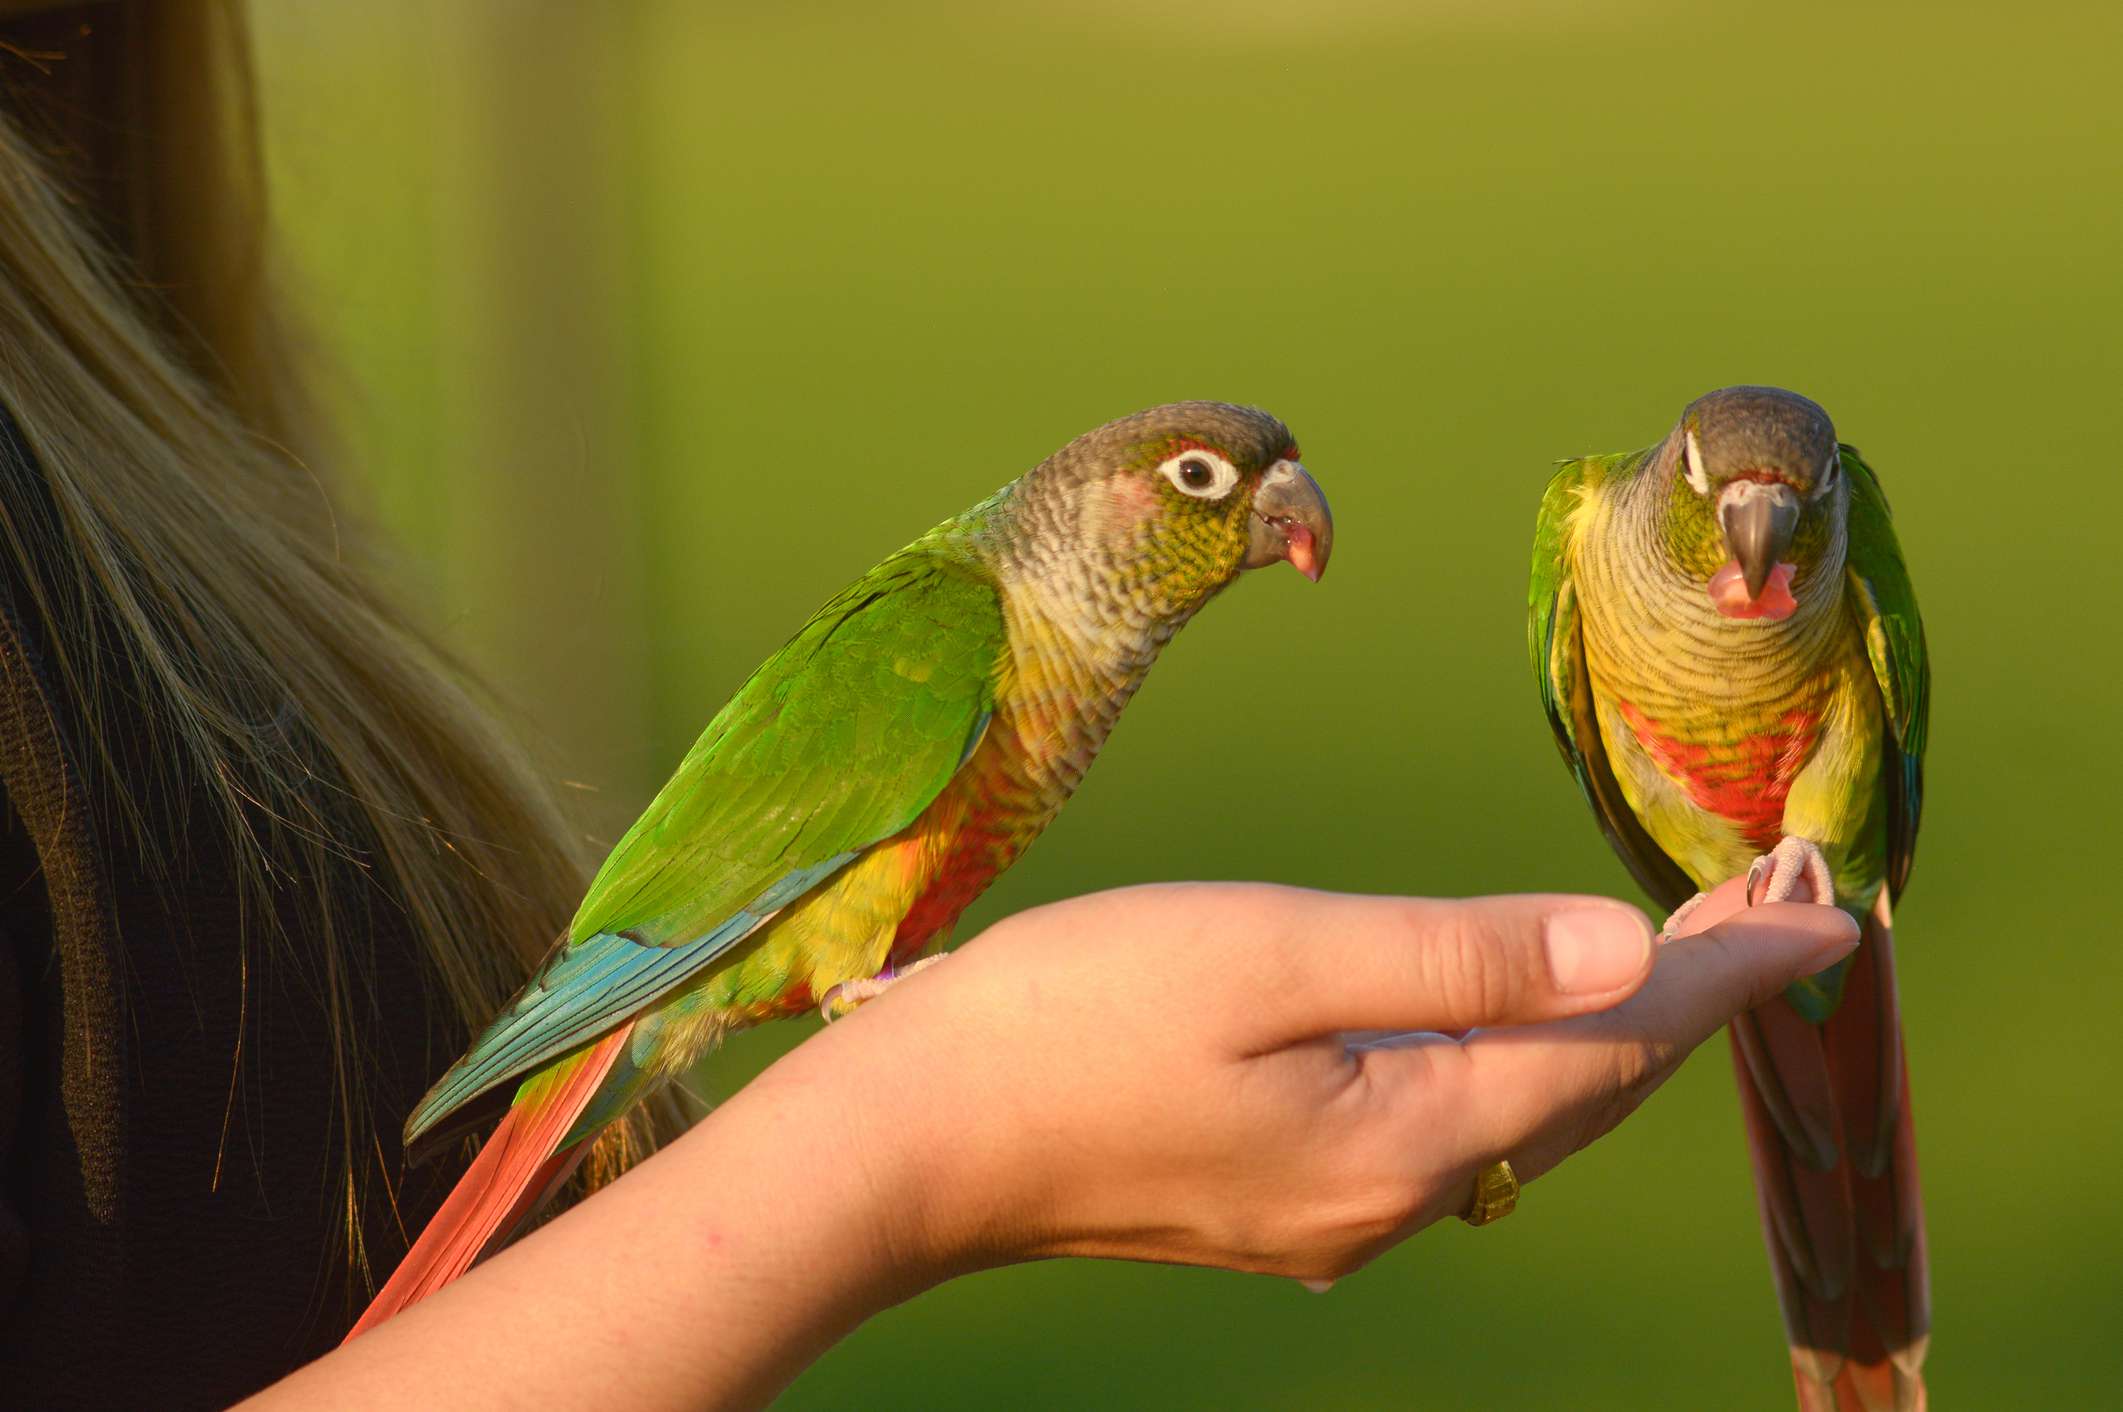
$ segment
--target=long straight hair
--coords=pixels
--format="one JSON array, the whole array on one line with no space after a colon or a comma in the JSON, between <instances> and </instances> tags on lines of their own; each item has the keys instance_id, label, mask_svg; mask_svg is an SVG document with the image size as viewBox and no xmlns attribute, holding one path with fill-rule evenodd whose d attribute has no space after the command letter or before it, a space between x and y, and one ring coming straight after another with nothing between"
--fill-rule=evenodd
<instances>
[{"instance_id":1,"label":"long straight hair","mask_svg":"<svg viewBox=\"0 0 2123 1412\"><path fill-rule=\"evenodd\" d=\"M397 1134L369 1131L361 1018L377 1004L354 963L361 919L376 896L403 908L438 990L469 1030L486 1022L566 925L587 873L548 788L441 654L366 580L309 457L313 428L272 291L246 36L235 4L140 4L99 9L102 29L43 38L11 22L0 31L11 67L0 124L0 395L46 483L42 510L0 495L0 545L42 626L58 688L79 718L93 769L119 791L108 829L168 878L184 870L174 820L200 798L237 870L246 987L281 965L319 986L333 1030L348 1258L366 1273L360 1208L397 1169ZM647 1124L615 1130L588 1178L593 1185L645 1147Z\"/></svg>"}]
</instances>

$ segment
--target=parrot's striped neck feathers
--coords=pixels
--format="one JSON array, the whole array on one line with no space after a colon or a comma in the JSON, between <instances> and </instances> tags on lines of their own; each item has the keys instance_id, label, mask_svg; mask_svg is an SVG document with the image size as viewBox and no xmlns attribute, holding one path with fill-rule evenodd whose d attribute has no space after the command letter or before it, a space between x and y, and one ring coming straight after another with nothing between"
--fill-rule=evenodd
<instances>
[{"instance_id":1,"label":"parrot's striped neck feathers","mask_svg":"<svg viewBox=\"0 0 2123 1412\"><path fill-rule=\"evenodd\" d=\"M994 566L1007 598L1020 612L1029 650L1069 660L1076 671L1112 686L1145 672L1163 646L1206 600L1174 602L1153 578L1131 570L1129 563L1077 551L1075 534L1042 531L1035 524L1008 541ZM1086 519L1100 514L1100 507L1089 503L1076 509Z\"/></svg>"}]
</instances>

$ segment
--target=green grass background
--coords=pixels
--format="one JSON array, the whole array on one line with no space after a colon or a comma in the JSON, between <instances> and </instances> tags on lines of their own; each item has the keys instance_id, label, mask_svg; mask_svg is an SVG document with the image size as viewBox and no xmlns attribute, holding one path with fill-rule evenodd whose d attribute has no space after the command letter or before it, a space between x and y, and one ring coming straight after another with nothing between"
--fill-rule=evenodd
<instances>
[{"instance_id":1,"label":"green grass background","mask_svg":"<svg viewBox=\"0 0 2123 1412\"><path fill-rule=\"evenodd\" d=\"M1537 497L1554 458L1649 443L1693 394L1736 380L1784 383L1820 399L1884 475L1923 599L1936 665L1929 809L1899 947L1935 1269L1934 1387L1944 1408L2092 1408L2118 1398L2123 1220L2119 1220L2116 641L2123 154L2122 12L2106 4L1563 3L1559 0L570 6L261 6L260 55L282 225L346 427L345 498L389 532L393 577L498 684L582 799L586 829L613 837L725 695L810 609L874 560L1099 420L1181 396L1260 402L1291 422L1338 515L1335 571L1316 590L1287 572L1249 578L1176 641L1074 804L962 930L1056 896L1149 879L1222 876L1425 894L1545 888L1631 892L1554 757L1523 660L1524 561ZM1710 1047L1620 1132L1540 1184L1503 1226L1429 1231L1322 1298L1262 1278L1114 1264L1043 1264L966 1279L874 1320L795 1384L788 1406L1785 1408L1788 1386L1722 1043ZM793 1025L738 1041L708 1080L726 1092L806 1032Z\"/></svg>"}]
</instances>

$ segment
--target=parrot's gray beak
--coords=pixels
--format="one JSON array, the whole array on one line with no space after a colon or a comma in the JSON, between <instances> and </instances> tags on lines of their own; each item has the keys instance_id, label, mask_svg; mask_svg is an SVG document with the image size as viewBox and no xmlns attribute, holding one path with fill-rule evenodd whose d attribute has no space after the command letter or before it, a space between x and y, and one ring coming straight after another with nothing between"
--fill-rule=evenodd
<instances>
[{"instance_id":1,"label":"parrot's gray beak","mask_svg":"<svg viewBox=\"0 0 2123 1412\"><path fill-rule=\"evenodd\" d=\"M1315 583L1325 571L1333 543L1333 517L1320 487L1300 463L1284 458L1266 471L1252 501L1253 520L1244 569L1254 569L1285 560Z\"/></svg>"},{"instance_id":2,"label":"parrot's gray beak","mask_svg":"<svg viewBox=\"0 0 2123 1412\"><path fill-rule=\"evenodd\" d=\"M1792 540L1801 513L1797 492L1781 482L1741 480L1728 484L1719 498L1718 515L1724 541L1738 564L1751 598L1759 598Z\"/></svg>"}]
</instances>

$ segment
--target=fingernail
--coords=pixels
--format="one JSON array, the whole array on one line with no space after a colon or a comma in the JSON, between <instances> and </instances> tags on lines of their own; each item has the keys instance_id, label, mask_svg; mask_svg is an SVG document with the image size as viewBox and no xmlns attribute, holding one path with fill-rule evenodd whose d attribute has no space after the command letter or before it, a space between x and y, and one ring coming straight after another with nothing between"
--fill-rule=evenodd
<instances>
[{"instance_id":1,"label":"fingernail","mask_svg":"<svg viewBox=\"0 0 2123 1412\"><path fill-rule=\"evenodd\" d=\"M1861 931L1853 919L1848 931L1820 949L1815 958L1814 964L1821 968L1831 965L1852 953L1861 941Z\"/></svg>"},{"instance_id":2,"label":"fingernail","mask_svg":"<svg viewBox=\"0 0 2123 1412\"><path fill-rule=\"evenodd\" d=\"M1298 1282L1310 1292L1317 1294L1326 1294L1336 1282L1331 1279L1302 1279Z\"/></svg>"},{"instance_id":3,"label":"fingernail","mask_svg":"<svg viewBox=\"0 0 2123 1412\"><path fill-rule=\"evenodd\" d=\"M1614 907L1590 907L1550 915L1545 924L1544 945L1555 988L1566 994L1595 994L1612 990L1634 979L1643 968L1652 941L1647 928L1634 912Z\"/></svg>"}]
</instances>

